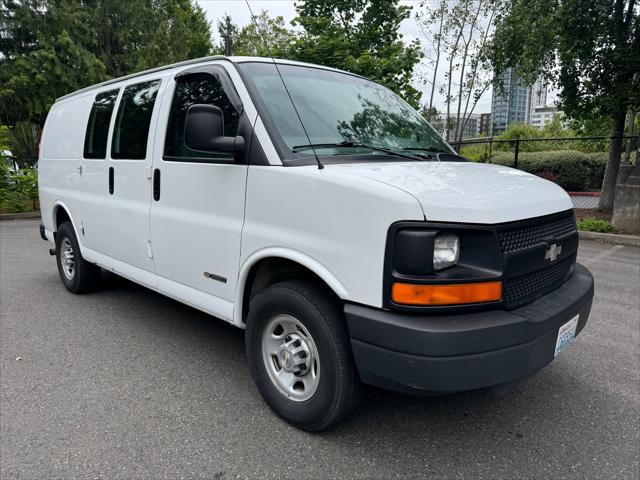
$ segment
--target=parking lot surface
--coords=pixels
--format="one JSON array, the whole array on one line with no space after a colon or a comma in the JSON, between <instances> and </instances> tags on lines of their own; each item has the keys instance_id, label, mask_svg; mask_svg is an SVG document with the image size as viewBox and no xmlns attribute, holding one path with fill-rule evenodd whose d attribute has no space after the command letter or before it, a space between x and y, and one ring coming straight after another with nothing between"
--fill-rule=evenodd
<instances>
[{"instance_id":1,"label":"parking lot surface","mask_svg":"<svg viewBox=\"0 0 640 480\"><path fill-rule=\"evenodd\" d=\"M436 398L415 398L369 388L364 405L346 422L328 432L313 435L294 429L271 413L252 384L245 359L243 331L116 276L104 273L101 291L77 297L63 289L48 244L38 237L38 221L0 221L0 477L4 480L16 478L295 478L638 478L640 438L640 295L640 248L582 242L578 259L596 276L596 295L589 324L575 342L555 361L527 383L499 396L490 392L476 392Z\"/></svg>"}]
</instances>

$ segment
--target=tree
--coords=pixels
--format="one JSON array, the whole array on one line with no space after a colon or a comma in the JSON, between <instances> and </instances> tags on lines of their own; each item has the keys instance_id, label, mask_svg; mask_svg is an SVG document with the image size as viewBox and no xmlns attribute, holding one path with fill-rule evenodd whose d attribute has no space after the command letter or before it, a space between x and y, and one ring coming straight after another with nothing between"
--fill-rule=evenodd
<instances>
[{"instance_id":1,"label":"tree","mask_svg":"<svg viewBox=\"0 0 640 480\"><path fill-rule=\"evenodd\" d=\"M203 11L190 0L142 0L135 2L124 0L87 0L80 2L69 0L4 0L0 5L0 117L9 127L21 121L42 125L48 109L57 97L98 82L148 68L206 55L211 48L209 25Z\"/></svg>"},{"instance_id":2,"label":"tree","mask_svg":"<svg viewBox=\"0 0 640 480\"><path fill-rule=\"evenodd\" d=\"M221 38L220 46L215 49L215 53L230 56L234 54L235 48L235 43L238 33L238 26L232 22L232 18L227 14L225 14L222 20L218 22L217 26L218 32Z\"/></svg>"},{"instance_id":3,"label":"tree","mask_svg":"<svg viewBox=\"0 0 640 480\"><path fill-rule=\"evenodd\" d=\"M150 3L150 17L152 23L149 30L150 36L144 39L143 47L133 56L137 58L133 71L138 71L208 55L212 49L210 25L202 8L188 0L163 0ZM113 0L102 0L102 3L112 3ZM138 2L129 2L136 6ZM128 27L135 28L135 23Z\"/></svg>"},{"instance_id":4,"label":"tree","mask_svg":"<svg viewBox=\"0 0 640 480\"><path fill-rule=\"evenodd\" d=\"M274 18L270 18L267 12L263 10L260 14L255 16L252 22L241 29L235 40L236 44L234 54L239 55L268 57L289 58L292 56L291 51L292 46L296 38L295 34L285 26L284 18L280 16Z\"/></svg>"},{"instance_id":5,"label":"tree","mask_svg":"<svg viewBox=\"0 0 640 480\"><path fill-rule=\"evenodd\" d=\"M433 70L430 100L428 106L433 106L433 96L436 89L437 73L442 60L446 61L445 82L439 89L445 98L446 110L446 117L451 128L447 128L445 134L448 140L452 135L454 140L461 140L466 126L479 100L492 82L492 72L486 55L490 37L494 27L496 15L502 8L503 0L461 0L451 3L443 0L432 6L432 2L423 2L416 17L419 26L429 45L433 45L435 56L429 63Z\"/></svg>"},{"instance_id":6,"label":"tree","mask_svg":"<svg viewBox=\"0 0 640 480\"><path fill-rule=\"evenodd\" d=\"M398 4L398 0L343 0L339 2L327 0L308 0L296 5L298 15L294 20L294 24L302 27L304 31L296 38L291 51L291 58L334 67L365 76L386 86L400 95L413 106L418 108L421 94L412 84L414 68L422 57L418 40L405 44L399 31L400 23L410 17L411 7Z\"/></svg>"},{"instance_id":7,"label":"tree","mask_svg":"<svg viewBox=\"0 0 640 480\"><path fill-rule=\"evenodd\" d=\"M423 112L423 116L429 121L434 109L433 102L437 84L437 75L443 48L443 33L445 33L445 20L448 15L448 4L447 0L441 0L435 9L430 8L431 3L425 2L420 3L420 10L416 15L416 21L424 36L427 41L427 45L432 45L434 56L428 58L429 63L433 69L430 90L429 101L425 105ZM437 32L432 32L430 28L434 24L438 25Z\"/></svg>"},{"instance_id":8,"label":"tree","mask_svg":"<svg viewBox=\"0 0 640 480\"><path fill-rule=\"evenodd\" d=\"M531 84L540 74L556 83L560 90L559 105L568 117L581 120L607 116L611 122L609 152L599 207L607 212L612 209L622 149L622 135L628 110L638 111L640 104L640 14L634 0L515 0L501 13L499 25L493 38L491 56L494 67L498 72L514 66L520 75Z\"/></svg>"},{"instance_id":9,"label":"tree","mask_svg":"<svg viewBox=\"0 0 640 480\"><path fill-rule=\"evenodd\" d=\"M85 9L78 9L64 0L51 9L44 1L32 0L9 0L3 3L0 29L3 33L0 44L0 113L3 122L10 126L20 121L32 121L42 124L50 106L56 98L69 92L106 79L105 66L90 49L91 45L95 47L90 16Z\"/></svg>"},{"instance_id":10,"label":"tree","mask_svg":"<svg viewBox=\"0 0 640 480\"><path fill-rule=\"evenodd\" d=\"M41 128L35 123L28 121L20 121L10 130L10 142L13 158L20 167L32 166L36 163L38 155L38 150Z\"/></svg>"}]
</instances>

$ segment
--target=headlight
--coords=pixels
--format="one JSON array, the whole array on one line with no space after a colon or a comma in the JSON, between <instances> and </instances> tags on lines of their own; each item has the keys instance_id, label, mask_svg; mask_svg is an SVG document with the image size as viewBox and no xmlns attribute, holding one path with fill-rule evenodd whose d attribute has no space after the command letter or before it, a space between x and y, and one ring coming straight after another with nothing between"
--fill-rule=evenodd
<instances>
[{"instance_id":1,"label":"headlight","mask_svg":"<svg viewBox=\"0 0 640 480\"><path fill-rule=\"evenodd\" d=\"M456 264L459 258L460 246L459 237L454 234L437 235L434 241L433 258L433 266L436 271L450 267Z\"/></svg>"}]
</instances>

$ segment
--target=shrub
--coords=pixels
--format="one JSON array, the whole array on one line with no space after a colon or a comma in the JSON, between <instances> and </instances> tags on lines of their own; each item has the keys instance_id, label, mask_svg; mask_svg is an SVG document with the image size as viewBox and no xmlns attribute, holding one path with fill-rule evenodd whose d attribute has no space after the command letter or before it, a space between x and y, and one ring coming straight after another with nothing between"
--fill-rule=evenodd
<instances>
[{"instance_id":1,"label":"shrub","mask_svg":"<svg viewBox=\"0 0 640 480\"><path fill-rule=\"evenodd\" d=\"M9 213L18 213L23 212L27 210L27 206L23 197L19 192L12 190L5 190L0 193L0 201L5 210Z\"/></svg>"},{"instance_id":2,"label":"shrub","mask_svg":"<svg viewBox=\"0 0 640 480\"><path fill-rule=\"evenodd\" d=\"M586 163L590 170L589 182L586 189L600 190L604 179L605 170L608 158L608 154L605 150L600 152L584 153Z\"/></svg>"},{"instance_id":3,"label":"shrub","mask_svg":"<svg viewBox=\"0 0 640 480\"><path fill-rule=\"evenodd\" d=\"M557 184L559 183L559 179L560 179L559 175L549 170L542 170L544 171L537 172L536 175L541 178L548 180Z\"/></svg>"},{"instance_id":4,"label":"shrub","mask_svg":"<svg viewBox=\"0 0 640 480\"><path fill-rule=\"evenodd\" d=\"M578 230L594 232L611 233L616 231L612 224L608 221L591 217L587 217L578 221L577 226Z\"/></svg>"},{"instance_id":5,"label":"shrub","mask_svg":"<svg viewBox=\"0 0 640 480\"><path fill-rule=\"evenodd\" d=\"M34 168L24 168L16 178L16 182L17 190L23 198L32 202L32 207L35 211L36 205L36 201L38 198L38 185L37 170Z\"/></svg>"},{"instance_id":6,"label":"shrub","mask_svg":"<svg viewBox=\"0 0 640 480\"><path fill-rule=\"evenodd\" d=\"M23 212L29 209L29 205L34 211L37 207L38 193L37 170L34 168L27 168L14 172L10 171L4 159L0 159L0 207L8 212L13 213Z\"/></svg>"},{"instance_id":7,"label":"shrub","mask_svg":"<svg viewBox=\"0 0 640 480\"><path fill-rule=\"evenodd\" d=\"M556 182L565 189L571 191L582 191L586 189L599 189L602 183L606 161L606 153L585 153L573 150L561 151L521 152L519 155L518 168L529 173L535 174ZM491 163L514 167L514 153L494 152L491 158ZM551 175L555 176L556 180L548 177ZM546 174L541 175L542 171Z\"/></svg>"},{"instance_id":8,"label":"shrub","mask_svg":"<svg viewBox=\"0 0 640 480\"><path fill-rule=\"evenodd\" d=\"M4 157L0 156L0 195L9 188L9 175L10 177L9 167Z\"/></svg>"},{"instance_id":9,"label":"shrub","mask_svg":"<svg viewBox=\"0 0 640 480\"><path fill-rule=\"evenodd\" d=\"M465 146L460 149L460 155L461 155L471 161L475 162L486 163L489 159L489 151L490 151L488 143L480 143L478 144L469 144Z\"/></svg>"}]
</instances>

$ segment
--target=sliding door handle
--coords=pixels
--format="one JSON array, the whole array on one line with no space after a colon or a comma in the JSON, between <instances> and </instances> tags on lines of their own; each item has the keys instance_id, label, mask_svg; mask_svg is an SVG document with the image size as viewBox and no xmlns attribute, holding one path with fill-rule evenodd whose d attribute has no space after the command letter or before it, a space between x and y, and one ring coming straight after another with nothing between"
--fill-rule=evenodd
<instances>
[{"instance_id":1,"label":"sliding door handle","mask_svg":"<svg viewBox=\"0 0 640 480\"><path fill-rule=\"evenodd\" d=\"M114 169L113 167L109 167L109 190L109 194L113 194L114 192Z\"/></svg>"},{"instance_id":2,"label":"sliding door handle","mask_svg":"<svg viewBox=\"0 0 640 480\"><path fill-rule=\"evenodd\" d=\"M154 171L153 176L153 198L155 201L159 201L160 197L161 179L161 174L160 169L156 168Z\"/></svg>"}]
</instances>

